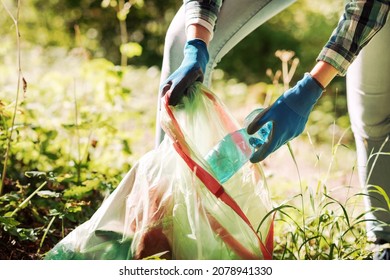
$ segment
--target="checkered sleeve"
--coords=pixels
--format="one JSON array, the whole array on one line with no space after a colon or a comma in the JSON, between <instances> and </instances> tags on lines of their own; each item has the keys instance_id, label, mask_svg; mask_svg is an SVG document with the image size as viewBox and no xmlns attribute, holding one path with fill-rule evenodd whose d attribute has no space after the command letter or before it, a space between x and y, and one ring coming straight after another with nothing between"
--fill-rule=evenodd
<instances>
[{"instance_id":1,"label":"checkered sleeve","mask_svg":"<svg viewBox=\"0 0 390 280\"><path fill-rule=\"evenodd\" d=\"M356 0L348 3L345 7L344 13L341 17L337 27L333 32L330 38L322 50L317 58L317 61L324 61L332 65L338 70L340 75L345 75L349 66L361 50L384 25L388 17L390 6L390 0L372 0L362 1Z\"/></svg>"},{"instance_id":2,"label":"checkered sleeve","mask_svg":"<svg viewBox=\"0 0 390 280\"><path fill-rule=\"evenodd\" d=\"M211 34L213 34L219 11L222 5L223 0L196 0L198 1L190 0L183 0L185 6L186 28L192 24L197 24L201 25L210 31Z\"/></svg>"}]
</instances>

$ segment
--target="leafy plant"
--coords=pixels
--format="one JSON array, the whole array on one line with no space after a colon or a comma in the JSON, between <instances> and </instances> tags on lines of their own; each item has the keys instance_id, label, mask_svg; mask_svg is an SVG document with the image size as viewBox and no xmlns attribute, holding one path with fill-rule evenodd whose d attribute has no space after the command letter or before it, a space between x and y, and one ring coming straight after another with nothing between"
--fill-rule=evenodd
<instances>
[{"instance_id":1,"label":"leafy plant","mask_svg":"<svg viewBox=\"0 0 390 280\"><path fill-rule=\"evenodd\" d=\"M74 70L70 73L53 65L38 79L30 83L28 95L18 103L18 110L15 118L14 135L9 153L9 163L6 167L0 162L0 167L7 169L3 194L0 198L0 258L27 258L38 259L77 225L89 219L107 195L112 192L137 159L145 152L153 148L154 111L149 109L155 102L154 90L158 87L156 83L147 83L144 87L139 76L148 77L153 81L158 73L150 69L136 69L130 66L125 68L119 67L104 59L90 60L78 54L71 53L60 59L73 64ZM1 115L0 149L6 149L7 131L11 121L13 112L8 100L9 96L5 89L1 94L0 117Z\"/></svg>"}]
</instances>

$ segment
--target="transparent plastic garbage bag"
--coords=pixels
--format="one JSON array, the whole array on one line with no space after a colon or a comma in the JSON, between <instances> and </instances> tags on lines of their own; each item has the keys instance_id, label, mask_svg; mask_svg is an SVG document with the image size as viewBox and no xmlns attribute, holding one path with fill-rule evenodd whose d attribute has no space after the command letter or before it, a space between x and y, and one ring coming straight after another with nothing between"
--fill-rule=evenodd
<instances>
[{"instance_id":1,"label":"transparent plastic garbage bag","mask_svg":"<svg viewBox=\"0 0 390 280\"><path fill-rule=\"evenodd\" d=\"M272 259L273 243L273 217L269 215L271 208L268 193L263 181L263 175L260 164L247 163L225 183L221 184L214 178L204 157L225 135L241 128L218 97L200 83L195 83L184 98L182 104L174 107L167 105L166 98L161 99L163 104L161 122L166 135L159 147L142 156L122 180L117 187L90 219L76 228L47 253L45 259L76 259L101 260L148 259L152 258L163 259L217 260L230 259Z\"/></svg>"}]
</instances>

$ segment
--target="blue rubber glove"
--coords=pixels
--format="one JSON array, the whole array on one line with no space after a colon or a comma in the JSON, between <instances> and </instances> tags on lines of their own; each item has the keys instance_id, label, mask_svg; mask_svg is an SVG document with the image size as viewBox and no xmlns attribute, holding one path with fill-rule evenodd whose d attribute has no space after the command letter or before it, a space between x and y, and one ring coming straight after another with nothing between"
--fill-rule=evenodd
<instances>
[{"instance_id":1,"label":"blue rubber glove","mask_svg":"<svg viewBox=\"0 0 390 280\"><path fill-rule=\"evenodd\" d=\"M161 85L161 89L162 95L168 94L169 98L168 105L177 105L185 94L188 87L196 81L203 82L205 69L209 59L209 56L206 43L201 40L197 39L193 39L186 42L184 49L184 57L182 62L179 68L169 76L167 80Z\"/></svg>"},{"instance_id":2,"label":"blue rubber glove","mask_svg":"<svg viewBox=\"0 0 390 280\"><path fill-rule=\"evenodd\" d=\"M310 74L306 73L303 79L298 82L295 86L287 91L282 95L269 107L260 112L248 126L247 131L249 135L256 133L262 126L268 122L273 122L273 127L266 143L264 144L252 154L250 161L253 163L264 160L267 156L289 141L301 134L303 131L307 122L309 115L317 101L320 97L324 89Z\"/></svg>"}]
</instances>

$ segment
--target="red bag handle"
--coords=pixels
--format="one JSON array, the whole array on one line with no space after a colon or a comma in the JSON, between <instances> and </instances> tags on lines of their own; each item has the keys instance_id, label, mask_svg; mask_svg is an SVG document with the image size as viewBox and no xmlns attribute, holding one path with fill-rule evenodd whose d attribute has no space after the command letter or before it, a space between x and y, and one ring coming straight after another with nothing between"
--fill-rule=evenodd
<instances>
[{"instance_id":1,"label":"red bag handle","mask_svg":"<svg viewBox=\"0 0 390 280\"><path fill-rule=\"evenodd\" d=\"M222 185L207 171L194 160L192 158L183 133L179 125L171 108L168 104L168 97L166 94L164 102L165 109L173 124L175 131L171 130L168 134L173 141L173 145L178 154L181 156L188 166L201 181L211 193L213 193L216 197L220 199L241 217L254 233L257 238L264 259L272 259L273 245L273 220L271 223L270 229L266 238L266 244L263 243L247 217L240 207L233 198L226 193ZM224 124L229 126L229 122L226 117L226 113L223 113L223 109L216 100L213 95L207 92L203 93L210 99L224 122ZM224 241L228 243L240 256L247 258L251 255L255 258L250 252L243 252L242 248L237 252L238 247L237 246L238 242L231 236ZM213 219L214 230L218 229L223 231L227 235L227 231L218 223Z\"/></svg>"}]
</instances>

